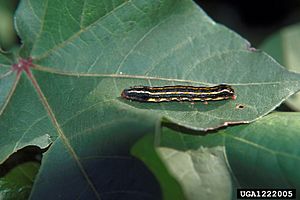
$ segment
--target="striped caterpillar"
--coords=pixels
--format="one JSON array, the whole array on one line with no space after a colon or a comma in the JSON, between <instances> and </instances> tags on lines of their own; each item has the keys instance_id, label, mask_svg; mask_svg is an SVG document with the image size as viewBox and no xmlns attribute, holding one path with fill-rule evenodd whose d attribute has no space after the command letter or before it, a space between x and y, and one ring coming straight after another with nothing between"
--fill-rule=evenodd
<instances>
[{"instance_id":1,"label":"striped caterpillar","mask_svg":"<svg viewBox=\"0 0 300 200\"><path fill-rule=\"evenodd\" d=\"M151 87L147 86L135 86L128 89L124 89L120 95L124 98L130 100L142 102L153 102L157 103L161 102L178 101L188 101L192 102L199 101L205 102L210 101L216 101L230 99L236 99L236 96L234 90L230 85L221 84L216 86L210 87L199 87L178 85L174 86Z\"/></svg>"}]
</instances>

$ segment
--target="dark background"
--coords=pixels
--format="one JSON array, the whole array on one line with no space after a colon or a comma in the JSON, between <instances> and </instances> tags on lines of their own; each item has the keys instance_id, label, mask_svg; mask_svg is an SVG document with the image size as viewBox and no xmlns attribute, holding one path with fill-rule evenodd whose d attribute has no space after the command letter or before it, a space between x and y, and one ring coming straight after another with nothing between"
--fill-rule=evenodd
<instances>
[{"instance_id":1,"label":"dark background","mask_svg":"<svg viewBox=\"0 0 300 200\"><path fill-rule=\"evenodd\" d=\"M223 24L238 33L251 42L254 47L256 47L267 37L282 28L292 24L299 23L300 21L300 0L253 0L196 0L197 4L204 9L206 13L217 22Z\"/></svg>"}]
</instances>

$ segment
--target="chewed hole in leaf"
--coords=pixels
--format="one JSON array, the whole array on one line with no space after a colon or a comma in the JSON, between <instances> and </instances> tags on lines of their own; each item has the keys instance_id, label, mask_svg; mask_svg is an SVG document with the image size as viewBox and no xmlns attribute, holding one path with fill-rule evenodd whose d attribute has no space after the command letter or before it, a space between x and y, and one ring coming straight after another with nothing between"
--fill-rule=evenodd
<instances>
[{"instance_id":1,"label":"chewed hole in leaf","mask_svg":"<svg viewBox=\"0 0 300 200\"><path fill-rule=\"evenodd\" d=\"M236 107L236 109L240 109L241 110L245 108L245 105L241 104L237 104Z\"/></svg>"}]
</instances>

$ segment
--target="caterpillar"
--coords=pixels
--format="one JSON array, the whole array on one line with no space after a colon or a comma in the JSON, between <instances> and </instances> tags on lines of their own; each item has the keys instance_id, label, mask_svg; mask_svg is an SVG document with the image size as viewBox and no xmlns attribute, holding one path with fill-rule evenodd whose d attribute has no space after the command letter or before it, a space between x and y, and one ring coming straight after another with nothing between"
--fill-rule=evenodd
<instances>
[{"instance_id":1,"label":"caterpillar","mask_svg":"<svg viewBox=\"0 0 300 200\"><path fill-rule=\"evenodd\" d=\"M135 101L144 102L152 102L157 103L161 102L178 101L188 101L192 102L199 101L205 102L210 101L216 101L230 99L236 99L236 96L234 90L231 86L222 84L211 87L199 87L179 85L173 86L152 87L146 86L137 86L131 87L122 91L121 96L126 99Z\"/></svg>"}]
</instances>

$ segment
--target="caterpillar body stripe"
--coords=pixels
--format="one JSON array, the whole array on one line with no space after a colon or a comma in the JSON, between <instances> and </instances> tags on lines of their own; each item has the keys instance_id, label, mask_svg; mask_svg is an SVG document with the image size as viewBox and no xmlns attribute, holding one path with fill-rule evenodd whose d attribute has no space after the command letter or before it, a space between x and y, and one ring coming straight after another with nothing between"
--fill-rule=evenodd
<instances>
[{"instance_id":1,"label":"caterpillar body stripe","mask_svg":"<svg viewBox=\"0 0 300 200\"><path fill-rule=\"evenodd\" d=\"M144 102L153 102L160 103L158 102L181 101L188 101L192 102L197 101L201 101L205 102L210 101L216 101L230 99L236 99L235 91L230 85L221 84L216 86L210 87L200 87L179 85L173 86L152 87L146 86L137 86L131 87L122 91L121 96L126 99L135 101Z\"/></svg>"}]
</instances>

